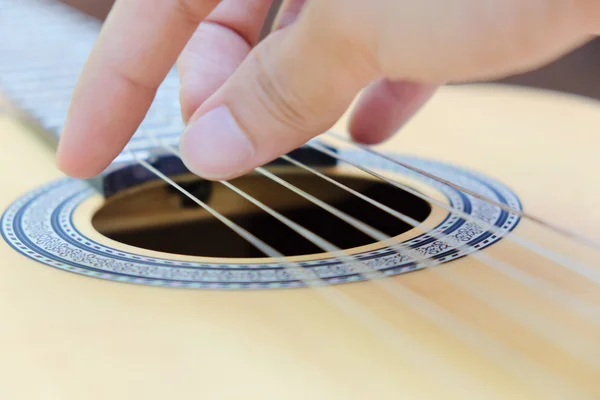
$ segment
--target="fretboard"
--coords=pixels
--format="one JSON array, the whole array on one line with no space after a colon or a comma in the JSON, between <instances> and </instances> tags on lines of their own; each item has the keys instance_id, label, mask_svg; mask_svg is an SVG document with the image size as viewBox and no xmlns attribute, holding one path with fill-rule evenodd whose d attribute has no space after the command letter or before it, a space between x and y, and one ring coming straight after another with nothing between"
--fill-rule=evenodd
<instances>
[{"instance_id":1,"label":"fretboard","mask_svg":"<svg viewBox=\"0 0 600 400\"><path fill-rule=\"evenodd\" d=\"M58 140L77 79L101 28L101 22L69 6L54 0L0 0L0 92L24 111L54 138ZM181 118L178 93L179 80L174 68L159 90L152 106L139 130L129 143L125 150L135 150L140 156L155 145L140 133L145 131L161 138L165 143L176 145L184 126ZM115 162L130 161L128 151L124 151Z\"/></svg>"}]
</instances>

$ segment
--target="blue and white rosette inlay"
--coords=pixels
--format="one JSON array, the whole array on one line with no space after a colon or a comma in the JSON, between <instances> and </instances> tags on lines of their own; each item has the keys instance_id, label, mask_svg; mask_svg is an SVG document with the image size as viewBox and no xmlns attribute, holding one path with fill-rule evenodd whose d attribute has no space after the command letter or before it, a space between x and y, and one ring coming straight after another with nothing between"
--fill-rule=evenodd
<instances>
[{"instance_id":1,"label":"blue and white rosette inlay","mask_svg":"<svg viewBox=\"0 0 600 400\"><path fill-rule=\"evenodd\" d=\"M276 263L262 264L217 264L181 261L176 259L149 257L112 248L92 240L81 233L73 223L73 215L78 206L95 193L84 183L70 179L61 179L24 195L8 208L2 218L2 236L15 249L24 255L48 266L88 276L116 281L159 286L212 289L255 289L300 287L305 285L295 273ZM411 176L437 189L447 197L451 207L471 216L476 221L483 221L495 227L493 234L473 221L467 221L452 213L431 232L407 240L404 244L437 263L442 263L457 259L495 243L517 226L519 217L491 204L463 193L448 186L410 171L394 163L364 152L341 150L341 156L368 168L376 168ZM408 157L396 157L407 163L520 211L522 206L515 194L499 182L459 168L432 161ZM424 267L389 246L355 255L362 263L389 276L416 270ZM309 269L331 285L363 280L354 267L337 258L332 258L303 262L301 267Z\"/></svg>"}]
</instances>

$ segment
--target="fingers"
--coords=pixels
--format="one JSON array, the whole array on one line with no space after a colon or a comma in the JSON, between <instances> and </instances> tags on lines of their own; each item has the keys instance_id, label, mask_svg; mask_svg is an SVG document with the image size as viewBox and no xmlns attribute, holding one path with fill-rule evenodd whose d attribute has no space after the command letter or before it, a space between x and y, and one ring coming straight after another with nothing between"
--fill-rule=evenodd
<instances>
[{"instance_id":1,"label":"fingers","mask_svg":"<svg viewBox=\"0 0 600 400\"><path fill-rule=\"evenodd\" d=\"M273 33L256 47L240 67L217 93L205 102L192 118L181 139L181 150L184 162L194 173L209 179L229 179L240 175L300 146L313 137L331 127L345 111L359 91L376 76L368 63L354 52L355 46L346 46L335 31L322 31L329 28L326 15L315 16L305 9L299 19L290 26Z\"/></svg>"},{"instance_id":2,"label":"fingers","mask_svg":"<svg viewBox=\"0 0 600 400\"><path fill-rule=\"evenodd\" d=\"M219 0L120 0L116 4L107 21L82 73L74 94L58 150L58 165L66 174L81 178L89 178L101 172L120 152L142 121L152 101L158 87L174 63L200 21L206 17L217 4Z\"/></svg>"},{"instance_id":3,"label":"fingers","mask_svg":"<svg viewBox=\"0 0 600 400\"><path fill-rule=\"evenodd\" d=\"M183 120L187 121L200 105L222 85L236 69L259 39L260 32L273 0L223 0L215 9L199 26L185 48L178 62L178 67L181 84L180 96Z\"/></svg>"},{"instance_id":4,"label":"fingers","mask_svg":"<svg viewBox=\"0 0 600 400\"><path fill-rule=\"evenodd\" d=\"M349 129L353 139L364 144L378 144L392 136L432 97L438 86L427 84L422 84L405 81L397 82L386 80L379 80L370 85L362 94L352 114Z\"/></svg>"}]
</instances>

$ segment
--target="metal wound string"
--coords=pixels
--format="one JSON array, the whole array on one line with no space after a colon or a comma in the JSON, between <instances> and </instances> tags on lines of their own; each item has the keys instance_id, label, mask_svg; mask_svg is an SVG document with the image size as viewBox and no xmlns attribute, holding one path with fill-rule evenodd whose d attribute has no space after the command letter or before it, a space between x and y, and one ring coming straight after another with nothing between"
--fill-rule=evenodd
<instances>
[{"instance_id":1,"label":"metal wound string","mask_svg":"<svg viewBox=\"0 0 600 400\"><path fill-rule=\"evenodd\" d=\"M519 354L507 348L469 326L462 323L454 318L451 314L410 290L391 280L385 279L386 275L370 267L356 257L351 255L328 242L324 239L309 231L237 188L231 183L224 181L219 181L309 240L322 249L336 254L350 265L355 266L357 261L363 267L361 273L365 278L374 277L374 283L380 286L400 302L408 302L422 314L427 316L431 321L450 331L457 337L470 346L475 346L480 352L493 359L513 374L516 366L511 362L510 357L520 359L517 377L527 376L531 380L538 381L540 387L546 388L548 378L542 369ZM394 247L406 247L389 237L312 196L260 167L255 170L303 197L377 240L395 242ZM179 152L172 147L164 144L157 140L160 146L179 157ZM412 248L407 250L416 253ZM567 385L561 381L562 386Z\"/></svg>"},{"instance_id":2,"label":"metal wound string","mask_svg":"<svg viewBox=\"0 0 600 400\"><path fill-rule=\"evenodd\" d=\"M500 208L507 212L517 215L522 218L528 219L538 224L596 250L600 252L600 242L583 236L564 227L562 227L534 216L524 211L519 210L483 195L475 192L465 187L449 181L407 163L385 154L376 151L362 144L353 141L336 132L328 131L325 134L355 146L369 153L403 167L416 173L434 180L471 196Z\"/></svg>"}]
</instances>

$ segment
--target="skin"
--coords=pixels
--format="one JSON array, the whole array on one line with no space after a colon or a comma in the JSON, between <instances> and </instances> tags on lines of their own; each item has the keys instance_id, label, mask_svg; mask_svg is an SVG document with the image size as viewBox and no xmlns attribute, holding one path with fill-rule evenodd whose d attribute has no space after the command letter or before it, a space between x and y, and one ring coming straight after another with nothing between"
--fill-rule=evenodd
<instances>
[{"instance_id":1,"label":"skin","mask_svg":"<svg viewBox=\"0 0 600 400\"><path fill-rule=\"evenodd\" d=\"M590 41L600 30L600 2L596 0L307 0L286 0L269 36L258 43L259 35L272 0L117 0L76 86L58 152L58 167L69 176L87 179L101 172L118 155L142 121L162 80L176 61L180 72L182 116L188 124L180 143L183 160L190 170L207 179L232 179L298 147L331 127L361 94L348 127L354 139L366 144L378 144L397 132L443 83L493 79L537 68Z\"/></svg>"}]
</instances>

